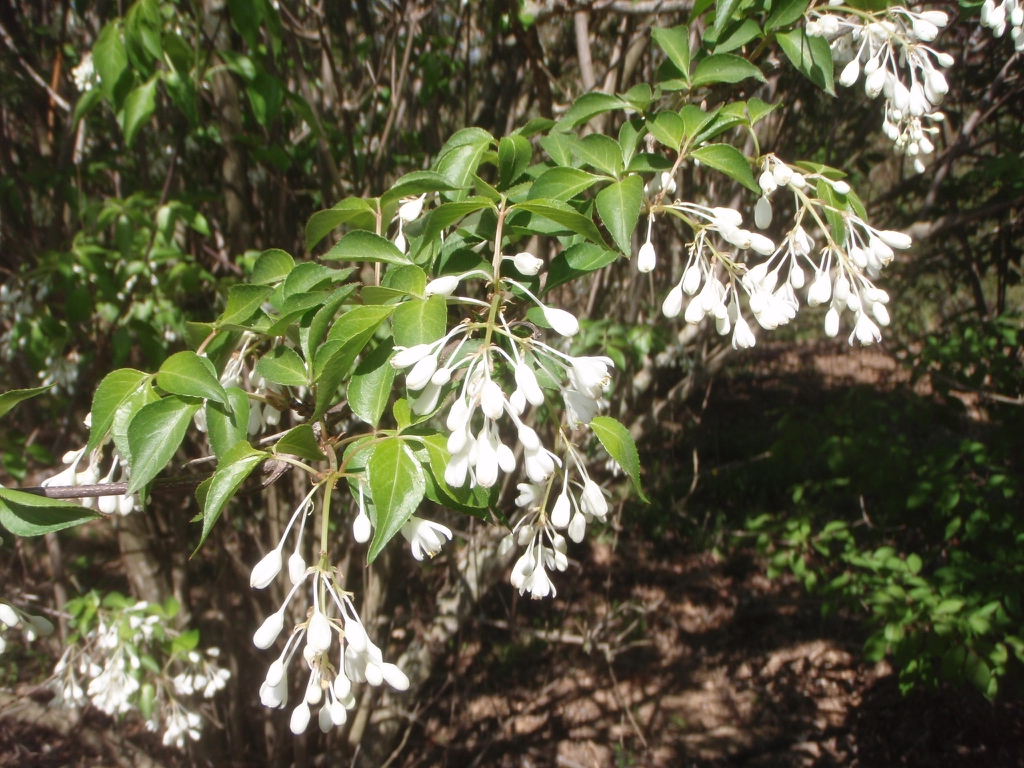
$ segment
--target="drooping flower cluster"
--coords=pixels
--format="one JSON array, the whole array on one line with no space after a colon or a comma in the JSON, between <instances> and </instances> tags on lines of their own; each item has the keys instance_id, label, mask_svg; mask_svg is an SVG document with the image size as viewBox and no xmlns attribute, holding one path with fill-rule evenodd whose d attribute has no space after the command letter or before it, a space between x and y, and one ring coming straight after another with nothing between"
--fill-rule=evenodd
<instances>
[{"instance_id":1,"label":"drooping flower cluster","mask_svg":"<svg viewBox=\"0 0 1024 768\"><path fill-rule=\"evenodd\" d=\"M1019 0L1004 0L998 4L992 0L985 0L981 8L980 17L981 23L992 30L995 37L1000 38L1005 32L1008 25L1010 28L1010 34L1015 50L1019 52L1024 51L1024 9Z\"/></svg>"},{"instance_id":2,"label":"drooping flower cluster","mask_svg":"<svg viewBox=\"0 0 1024 768\"><path fill-rule=\"evenodd\" d=\"M8 642L5 636L7 629L20 629L22 635L26 641L31 642L40 636L47 636L53 633L54 627L51 621L43 616L29 613L5 602L0 602L0 654L5 653Z\"/></svg>"},{"instance_id":3,"label":"drooping flower cluster","mask_svg":"<svg viewBox=\"0 0 1024 768\"><path fill-rule=\"evenodd\" d=\"M865 90L871 99L883 94L886 100L883 131L894 144L895 153L909 157L917 173L926 169L922 158L934 152L932 137L939 131L935 124L944 121L944 114L938 110L948 90L948 83L940 68L949 68L954 62L953 57L928 46L948 23L948 14L939 10L912 11L902 7L893 7L879 20L867 21L856 15L842 16L814 11L814 18L807 23L807 34L836 36L831 44L834 58L845 65L839 77L840 85L852 87L864 72Z\"/></svg>"},{"instance_id":4,"label":"drooping flower cluster","mask_svg":"<svg viewBox=\"0 0 1024 768\"><path fill-rule=\"evenodd\" d=\"M160 607L141 602L110 608L92 593L75 601L83 606L90 603L87 611L74 610L77 615L93 614L95 621L80 627L77 641L67 647L54 669L50 684L56 695L52 702L54 706L79 707L89 703L109 715L123 715L145 707L146 727L153 732L163 731L163 744L183 749L187 737L196 742L200 737L202 718L185 704L196 697L210 699L226 687L231 672L217 665L219 649L196 650L192 641L175 640L182 637L166 626L167 614ZM165 662L158 666L154 660L162 656Z\"/></svg>"},{"instance_id":5,"label":"drooping flower cluster","mask_svg":"<svg viewBox=\"0 0 1024 768\"><path fill-rule=\"evenodd\" d=\"M353 683L367 682L376 687L386 682L397 690L406 690L409 680L397 666L383 661L381 650L369 637L349 594L340 586L341 572L326 564L326 554L313 566L307 569L300 553L300 548L305 519L313 509L312 496L321 488L317 485L299 505L285 530L277 547L265 556L252 570L251 585L258 589L266 588L277 578L283 567L283 549L293 526L301 517L295 550L288 561L289 579L293 585L279 609L266 618L254 635L253 641L257 648L268 649L276 643L284 629L289 605L301 588L308 583L311 593L312 608L305 612L306 619L294 625L279 656L270 666L260 690L261 703L272 708L285 708L288 704L288 668L299 647L309 675L302 700L292 709L289 728L297 735L306 731L312 715L311 707L319 706L318 723L323 732L345 723L348 711L355 707L356 700L352 690ZM333 635L337 633L338 645L332 662Z\"/></svg>"},{"instance_id":6,"label":"drooping flower cluster","mask_svg":"<svg viewBox=\"0 0 1024 768\"><path fill-rule=\"evenodd\" d=\"M92 87L98 83L99 77L95 69L93 59L92 53L88 52L82 58L79 64L71 70L71 74L76 87L79 92L84 93L92 89Z\"/></svg>"},{"instance_id":7,"label":"drooping flower cluster","mask_svg":"<svg viewBox=\"0 0 1024 768\"><path fill-rule=\"evenodd\" d=\"M811 307L832 301L824 322L827 335L838 334L841 313L847 309L853 314L851 338L867 344L881 340L878 325L889 325L888 296L871 282L893 258L893 248L909 248L911 239L902 233L875 229L855 213L835 206L835 199L852 193L848 184L820 173L794 169L772 154L764 156L758 181L763 193L755 207L755 223L760 229L770 225L773 217L771 197L783 188L792 192L795 208L794 224L778 247L767 237L742 229L742 215L729 208L709 208L691 203L673 203L666 207L693 227L695 235L681 279L664 300L662 310L667 317L677 317L685 308L684 319L694 326L711 315L721 336L732 332L732 345L739 349L752 347L757 340L741 310L741 291L746 294L750 311L759 326L770 331L793 320L801 307L797 292L807 286L806 269L812 274L806 300ZM741 262L725 248L716 247L713 233L732 246L769 256L768 260L756 264L749 258ZM815 241L803 224L814 221L826 241L814 260ZM842 235L829 232L823 221L830 215L842 221ZM818 196L824 190L836 198Z\"/></svg>"},{"instance_id":8,"label":"drooping flower cluster","mask_svg":"<svg viewBox=\"0 0 1024 768\"><path fill-rule=\"evenodd\" d=\"M115 448L112 452L108 471L102 475L103 445L91 451L88 466L79 473L78 468L85 454L87 445L79 449L67 452L61 460L68 466L62 471L42 481L42 487L55 487L104 485L127 481L129 477L129 468L127 460L123 458ZM104 514L117 514L124 516L140 509L137 493L129 495L109 495L97 497L85 497L80 499L81 505L90 509L94 508Z\"/></svg>"},{"instance_id":9,"label":"drooping flower cluster","mask_svg":"<svg viewBox=\"0 0 1024 768\"><path fill-rule=\"evenodd\" d=\"M557 478L551 477L543 485L535 482L519 484L516 505L524 510L510 533L504 537L499 546L499 554L505 554L517 545L526 548L513 567L510 580L512 584L522 594L529 593L534 600L556 595L556 589L547 572L551 570L565 571L568 565L566 540L559 530L564 530L576 544L584 539L587 524L596 519L604 523L609 509L602 489L589 475L584 461L572 444L566 442L560 491L552 503Z\"/></svg>"}]
</instances>

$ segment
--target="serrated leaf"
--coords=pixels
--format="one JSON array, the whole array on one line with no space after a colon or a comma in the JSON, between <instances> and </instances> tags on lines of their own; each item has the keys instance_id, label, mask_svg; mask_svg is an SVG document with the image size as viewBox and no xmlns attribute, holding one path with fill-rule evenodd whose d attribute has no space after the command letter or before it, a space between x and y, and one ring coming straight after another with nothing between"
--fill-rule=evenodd
<instances>
[{"instance_id":1,"label":"serrated leaf","mask_svg":"<svg viewBox=\"0 0 1024 768\"><path fill-rule=\"evenodd\" d=\"M215 324L218 328L227 325L241 325L251 318L260 308L263 303L273 294L274 290L270 287L245 284L231 286L225 310Z\"/></svg>"},{"instance_id":2,"label":"serrated leaf","mask_svg":"<svg viewBox=\"0 0 1024 768\"><path fill-rule=\"evenodd\" d=\"M0 524L14 535L26 537L37 536L79 525L100 516L96 513L77 504L9 489L0 489Z\"/></svg>"},{"instance_id":3,"label":"serrated leaf","mask_svg":"<svg viewBox=\"0 0 1024 768\"><path fill-rule=\"evenodd\" d=\"M727 53L721 53L709 56L698 63L693 75L692 84L694 88L706 85L721 83L736 83L748 78L753 78L765 83L765 77L758 68L740 56Z\"/></svg>"},{"instance_id":4,"label":"serrated leaf","mask_svg":"<svg viewBox=\"0 0 1024 768\"><path fill-rule=\"evenodd\" d=\"M749 116L750 124L754 125L781 105L781 102L774 104L769 104L753 96L747 103L747 109Z\"/></svg>"},{"instance_id":5,"label":"serrated leaf","mask_svg":"<svg viewBox=\"0 0 1024 768\"><path fill-rule=\"evenodd\" d=\"M591 218L580 213L575 209L565 203L554 200L529 200L515 204L514 209L529 212L547 219L589 239L598 244L605 244L604 239Z\"/></svg>"},{"instance_id":6,"label":"serrated leaf","mask_svg":"<svg viewBox=\"0 0 1024 768\"><path fill-rule=\"evenodd\" d=\"M411 264L410 259L404 254L390 241L374 233L363 230L355 230L347 234L336 243L322 258L326 260L340 260L362 262L376 262L402 265Z\"/></svg>"},{"instance_id":7,"label":"serrated leaf","mask_svg":"<svg viewBox=\"0 0 1024 768\"><path fill-rule=\"evenodd\" d=\"M202 405L200 400L172 395L144 406L136 413L128 427L127 434L130 451L130 462L131 476L126 494L134 493L145 487L170 462L184 437L192 418Z\"/></svg>"},{"instance_id":8,"label":"serrated leaf","mask_svg":"<svg viewBox=\"0 0 1024 768\"><path fill-rule=\"evenodd\" d=\"M495 205L490 199L483 197L473 197L466 200L458 202L445 203L432 210L426 218L422 235L424 244L431 242L448 227L470 214L483 209L495 209Z\"/></svg>"},{"instance_id":9,"label":"serrated leaf","mask_svg":"<svg viewBox=\"0 0 1024 768\"><path fill-rule=\"evenodd\" d=\"M685 126L681 117L676 112L666 111L659 113L647 121L647 129L660 143L678 152L685 135Z\"/></svg>"},{"instance_id":10,"label":"serrated leaf","mask_svg":"<svg viewBox=\"0 0 1024 768\"><path fill-rule=\"evenodd\" d=\"M437 166L437 172L447 180L451 186L461 191L452 192L445 195L448 199L457 201L463 199L467 193L463 190L471 183L472 178L476 175L483 156L490 144L490 138L485 142L464 144L453 149L439 159Z\"/></svg>"},{"instance_id":11,"label":"serrated leaf","mask_svg":"<svg viewBox=\"0 0 1024 768\"><path fill-rule=\"evenodd\" d=\"M602 178L579 169L563 166L559 166L546 171L538 177L531 187L527 199L547 198L565 202L591 187Z\"/></svg>"},{"instance_id":12,"label":"serrated leaf","mask_svg":"<svg viewBox=\"0 0 1024 768\"><path fill-rule=\"evenodd\" d=\"M788 26L802 18L810 4L809 0L773 0L770 12L763 27L765 32L784 26Z\"/></svg>"},{"instance_id":13,"label":"serrated leaf","mask_svg":"<svg viewBox=\"0 0 1024 768\"><path fill-rule=\"evenodd\" d=\"M375 446L367 464L368 483L376 511L376 528L367 555L367 563L372 563L386 544L394 537L420 504L425 492L425 485L421 467L402 439L396 437L383 440Z\"/></svg>"},{"instance_id":14,"label":"serrated leaf","mask_svg":"<svg viewBox=\"0 0 1024 768\"><path fill-rule=\"evenodd\" d=\"M519 135L514 135L501 138L498 149L499 189L506 189L510 186L519 178L529 165L532 158L532 146L526 137Z\"/></svg>"},{"instance_id":15,"label":"serrated leaf","mask_svg":"<svg viewBox=\"0 0 1024 768\"><path fill-rule=\"evenodd\" d=\"M414 171L402 177L386 192L380 197L380 203L382 208L404 197L419 195L432 192L445 192L457 190L459 186L454 185L445 177L434 171ZM490 135L483 132L487 138L480 139L486 143L490 141ZM457 137L453 136L453 140Z\"/></svg>"},{"instance_id":16,"label":"serrated leaf","mask_svg":"<svg viewBox=\"0 0 1024 768\"><path fill-rule=\"evenodd\" d=\"M762 31L757 23L751 19L745 19L742 23L729 34L725 39L718 42L714 47L715 53L721 53L733 51L741 47L751 41L759 37L763 37Z\"/></svg>"},{"instance_id":17,"label":"serrated leaf","mask_svg":"<svg viewBox=\"0 0 1024 768\"><path fill-rule=\"evenodd\" d=\"M833 63L830 46L826 38L808 36L804 28L801 28L778 34L776 38L782 48L785 55L798 70L819 87L834 97Z\"/></svg>"},{"instance_id":18,"label":"serrated leaf","mask_svg":"<svg viewBox=\"0 0 1024 768\"><path fill-rule=\"evenodd\" d=\"M599 134L590 134L572 145L572 154L581 160L584 164L589 165L612 176L618 177L623 170L622 151L618 143L612 138Z\"/></svg>"},{"instance_id":19,"label":"serrated leaf","mask_svg":"<svg viewBox=\"0 0 1024 768\"><path fill-rule=\"evenodd\" d=\"M305 242L307 250L312 250L330 231L343 224L350 224L360 229L374 228L375 223L374 212L370 204L361 198L348 198L338 203L330 209L319 211L311 216L305 227Z\"/></svg>"},{"instance_id":20,"label":"serrated leaf","mask_svg":"<svg viewBox=\"0 0 1024 768\"><path fill-rule=\"evenodd\" d=\"M192 397L209 399L224 404L228 403L226 392L215 375L211 362L190 351L182 351L171 356L161 365L156 381L157 385L167 393Z\"/></svg>"},{"instance_id":21,"label":"serrated leaf","mask_svg":"<svg viewBox=\"0 0 1024 768\"><path fill-rule=\"evenodd\" d=\"M614 262L619 258L619 254L613 251L595 244L587 243L576 243L556 256L550 263L544 288L545 293L588 272L596 270Z\"/></svg>"},{"instance_id":22,"label":"serrated leaf","mask_svg":"<svg viewBox=\"0 0 1024 768\"><path fill-rule=\"evenodd\" d=\"M316 391L315 408L312 419L318 419L327 409L332 398L354 362L382 321L394 310L394 306L366 306L353 309L339 319L329 333L327 342L318 350L314 363Z\"/></svg>"},{"instance_id":23,"label":"serrated leaf","mask_svg":"<svg viewBox=\"0 0 1024 768\"><path fill-rule=\"evenodd\" d=\"M105 25L96 41L92 51L94 66L100 80L99 85L105 95L111 102L116 110L120 108L126 86L133 78L128 66L128 57L121 38L121 30L116 20Z\"/></svg>"},{"instance_id":24,"label":"serrated leaf","mask_svg":"<svg viewBox=\"0 0 1024 768\"><path fill-rule=\"evenodd\" d=\"M254 371L270 382L286 386L308 386L309 382L305 364L295 350L283 345L278 345L258 360Z\"/></svg>"},{"instance_id":25,"label":"serrated leaf","mask_svg":"<svg viewBox=\"0 0 1024 768\"><path fill-rule=\"evenodd\" d=\"M634 175L606 187L599 192L596 199L597 211L616 244L623 253L628 254L632 253L631 237L637 223L643 198L643 182L640 176Z\"/></svg>"},{"instance_id":26,"label":"serrated leaf","mask_svg":"<svg viewBox=\"0 0 1024 768\"><path fill-rule=\"evenodd\" d=\"M348 386L348 397L349 405L354 414L370 425L376 427L385 410L390 397L396 373L395 369L389 362L394 348L390 339L381 344L357 365Z\"/></svg>"},{"instance_id":27,"label":"serrated leaf","mask_svg":"<svg viewBox=\"0 0 1024 768\"><path fill-rule=\"evenodd\" d=\"M657 45L663 50L668 58L677 68L681 76L685 79L689 79L690 60L689 27L682 25L671 28L654 27L651 31L652 36Z\"/></svg>"},{"instance_id":28,"label":"serrated leaf","mask_svg":"<svg viewBox=\"0 0 1024 768\"><path fill-rule=\"evenodd\" d=\"M616 96L598 92L592 92L580 96L566 112L554 127L560 131L566 131L588 121L598 115L616 109L620 109L628 105L623 100Z\"/></svg>"},{"instance_id":29,"label":"serrated leaf","mask_svg":"<svg viewBox=\"0 0 1024 768\"><path fill-rule=\"evenodd\" d=\"M286 433L274 446L275 453L294 455L312 461L324 461L328 458L321 450L313 430L309 424L301 424Z\"/></svg>"},{"instance_id":30,"label":"serrated leaf","mask_svg":"<svg viewBox=\"0 0 1024 768\"><path fill-rule=\"evenodd\" d=\"M159 401L159 397L150 384L144 383L141 387L122 401L115 411L110 428L110 433L118 451L124 460L131 461L131 449L128 438L128 428L135 415L146 405Z\"/></svg>"},{"instance_id":31,"label":"serrated leaf","mask_svg":"<svg viewBox=\"0 0 1024 768\"><path fill-rule=\"evenodd\" d=\"M288 253L280 249L269 249L260 254L253 266L253 271L250 279L251 283L258 285L266 285L279 282L287 277L295 265L294 260Z\"/></svg>"},{"instance_id":32,"label":"serrated leaf","mask_svg":"<svg viewBox=\"0 0 1024 768\"><path fill-rule=\"evenodd\" d=\"M206 414L207 432L212 450L217 457L221 457L237 443L247 438L250 412L250 403L246 392L238 387L227 387L226 392L230 407L214 402L208 402L206 406Z\"/></svg>"},{"instance_id":33,"label":"serrated leaf","mask_svg":"<svg viewBox=\"0 0 1024 768\"><path fill-rule=\"evenodd\" d=\"M649 502L642 490L640 482L640 467L639 456L633 438L625 427L613 418L605 416L598 416L591 419L590 426L608 453L631 479L638 494L644 502Z\"/></svg>"},{"instance_id":34,"label":"serrated leaf","mask_svg":"<svg viewBox=\"0 0 1024 768\"><path fill-rule=\"evenodd\" d=\"M760 194L760 188L753 176L749 162L739 151L730 145L724 144L714 144L701 147L691 152L691 156L697 159L703 164L716 169L734 179L753 191Z\"/></svg>"},{"instance_id":35,"label":"serrated leaf","mask_svg":"<svg viewBox=\"0 0 1024 768\"><path fill-rule=\"evenodd\" d=\"M721 33L732 18L734 12L740 4L740 0L717 0L715 18L712 30L715 40L719 39Z\"/></svg>"},{"instance_id":36,"label":"serrated leaf","mask_svg":"<svg viewBox=\"0 0 1024 768\"><path fill-rule=\"evenodd\" d=\"M424 297L427 280L426 273L418 266L410 265L390 269L384 276L382 280L382 287L395 291L402 295L410 295L420 298ZM363 296L365 302L365 294L366 288L363 288Z\"/></svg>"},{"instance_id":37,"label":"serrated leaf","mask_svg":"<svg viewBox=\"0 0 1024 768\"><path fill-rule=\"evenodd\" d=\"M220 459L206 494L203 510L203 527L197 550L202 546L226 505L255 467L267 458L270 454L253 449L246 441L238 443Z\"/></svg>"},{"instance_id":38,"label":"serrated leaf","mask_svg":"<svg viewBox=\"0 0 1024 768\"><path fill-rule=\"evenodd\" d=\"M434 295L427 299L413 299L396 306L392 318L394 338L397 345L406 347L435 341L444 336L447 324L447 304L444 296Z\"/></svg>"},{"instance_id":39,"label":"serrated leaf","mask_svg":"<svg viewBox=\"0 0 1024 768\"><path fill-rule=\"evenodd\" d=\"M145 83L130 91L125 99L124 108L124 129L125 145L131 147L139 130L149 121L155 110L155 97L157 76L155 76Z\"/></svg>"},{"instance_id":40,"label":"serrated leaf","mask_svg":"<svg viewBox=\"0 0 1024 768\"><path fill-rule=\"evenodd\" d=\"M19 403L43 393L50 389L51 385L41 387L11 390L0 395L0 418L5 415Z\"/></svg>"}]
</instances>

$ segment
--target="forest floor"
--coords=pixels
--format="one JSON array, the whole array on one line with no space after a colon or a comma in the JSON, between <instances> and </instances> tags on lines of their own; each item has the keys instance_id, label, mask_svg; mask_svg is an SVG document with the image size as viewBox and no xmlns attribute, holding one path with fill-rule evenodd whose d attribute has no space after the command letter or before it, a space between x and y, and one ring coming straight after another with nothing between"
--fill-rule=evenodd
<instances>
[{"instance_id":1,"label":"forest floor","mask_svg":"<svg viewBox=\"0 0 1024 768\"><path fill-rule=\"evenodd\" d=\"M860 651L867 632L858 618L835 614L824 618L820 601L790 577L766 578L764 561L750 545L730 545L722 528L698 543L691 534L705 526L684 503L665 507L684 524L663 526L656 537L629 518L631 507L619 508L612 527L574 550L569 572L556 576L557 599L537 603L520 598L503 582L464 626L459 641L435 675L391 766L409 768L713 768L736 766L793 768L923 766L938 768L1024 766L1024 708L1018 699L990 703L975 691L946 688L900 693L896 674L888 662L866 663ZM76 722L42 705L45 698L22 700L0 693L0 768L115 766L184 768L195 763L137 728L114 729L111 721L93 713ZM764 401L749 397L771 376L777 385L772 403L806 394L809 384L828 395L849 386L868 385L882 392L907 383L892 359L871 350L857 357L791 349L753 359L745 379L717 381L699 416L705 426L765 411ZM689 452L680 452L678 484L685 490L692 474ZM672 442L667 438L660 464L671 464ZM708 455L701 460L728 465L732 457ZM748 451L755 459L763 448L753 440ZM796 378L779 377L781 362ZM669 418L687 422L681 409Z\"/></svg>"}]
</instances>

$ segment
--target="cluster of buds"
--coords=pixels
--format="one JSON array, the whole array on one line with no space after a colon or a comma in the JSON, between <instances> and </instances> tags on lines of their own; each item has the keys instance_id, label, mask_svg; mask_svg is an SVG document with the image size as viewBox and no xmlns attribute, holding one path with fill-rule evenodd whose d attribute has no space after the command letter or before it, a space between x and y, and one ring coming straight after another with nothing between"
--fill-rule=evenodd
<instances>
[{"instance_id":1,"label":"cluster of buds","mask_svg":"<svg viewBox=\"0 0 1024 768\"><path fill-rule=\"evenodd\" d=\"M985 0L981 8L980 17L981 23L992 30L995 37L1000 38L1005 32L1008 25L1010 28L1010 35L1016 51L1024 51L1024 9L1019 0L1005 0L998 4L992 0Z\"/></svg>"},{"instance_id":2,"label":"cluster of buds","mask_svg":"<svg viewBox=\"0 0 1024 768\"><path fill-rule=\"evenodd\" d=\"M947 68L954 63L953 57L928 46L948 23L948 15L941 11L911 11L902 7L893 7L886 12L885 18L875 21L865 21L857 15L841 16L820 13L806 25L808 34L836 36L831 45L836 61L846 62L839 78L840 85L851 87L865 74L865 92L871 99L883 94L886 100L883 131L893 143L897 154L906 155L918 173L925 169L923 158L935 151L932 138L939 130L935 124L944 121L944 114L938 108L948 91L948 83L940 68ZM902 69L907 71L909 82L904 82Z\"/></svg>"},{"instance_id":3,"label":"cluster of buds","mask_svg":"<svg viewBox=\"0 0 1024 768\"><path fill-rule=\"evenodd\" d=\"M111 454L109 470L103 475L101 467L103 446L95 449L90 453L88 465L81 473L78 468L86 452L86 445L79 449L70 451L63 456L62 461L67 467L61 472L42 481L41 487L60 487L71 486L104 485L127 481L129 477L129 468L127 460L123 458L115 448ZM96 509L103 514L117 514L124 516L142 508L136 493L131 495L107 495L96 498L88 496L79 500L83 507ZM86 427L91 423L91 413L86 419Z\"/></svg>"},{"instance_id":4,"label":"cluster of buds","mask_svg":"<svg viewBox=\"0 0 1024 768\"><path fill-rule=\"evenodd\" d=\"M46 617L28 613L4 602L0 602L0 629L20 629L26 641L31 642L40 636L47 636L53 633L55 627ZM4 653L7 647L7 641L4 636L0 634L0 654Z\"/></svg>"},{"instance_id":5,"label":"cluster of buds","mask_svg":"<svg viewBox=\"0 0 1024 768\"><path fill-rule=\"evenodd\" d=\"M377 687L385 681L398 691L409 687L409 680L397 666L383 661L381 650L370 639L351 599L351 594L340 588L340 572L326 564L325 554L315 566L307 568L300 553L304 520L314 508L311 499L320 486L316 486L302 501L293 515L277 547L265 556L254 568L251 575L251 585L258 589L266 588L277 578L283 567L282 550L295 522L301 518L295 551L288 561L288 572L292 587L278 610L266 618L254 635L253 641L256 648L267 649L276 644L284 628L287 608L304 583L310 586L312 607L306 611L306 619L294 626L279 656L270 666L260 692L262 704L272 708L285 708L288 703L288 666L300 647L309 676L302 700L292 709L289 728L296 734L304 733L311 719L311 707L321 705L317 720L324 733L346 722L347 712L355 707L356 701L352 688L353 683L366 682ZM336 662L331 661L334 633L339 636Z\"/></svg>"}]
</instances>

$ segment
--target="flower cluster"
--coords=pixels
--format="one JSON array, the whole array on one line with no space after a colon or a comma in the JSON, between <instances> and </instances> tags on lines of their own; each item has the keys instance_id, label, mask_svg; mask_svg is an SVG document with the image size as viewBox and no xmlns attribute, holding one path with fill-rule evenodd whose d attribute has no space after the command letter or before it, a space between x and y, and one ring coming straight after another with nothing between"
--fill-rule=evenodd
<instances>
[{"instance_id":1,"label":"flower cluster","mask_svg":"<svg viewBox=\"0 0 1024 768\"><path fill-rule=\"evenodd\" d=\"M25 641L32 642L39 636L47 636L53 633L54 627L51 621L43 616L28 613L6 602L0 602L0 630L11 629L20 629ZM7 639L0 633L0 654L4 653L7 647Z\"/></svg>"},{"instance_id":2,"label":"flower cluster","mask_svg":"<svg viewBox=\"0 0 1024 768\"><path fill-rule=\"evenodd\" d=\"M790 322L801 308L797 292L807 287L807 302L811 307L832 302L824 320L827 335L838 335L842 311L848 310L853 314L851 338L866 344L881 340L879 326L889 325L888 295L871 282L893 258L893 249L910 247L910 238L902 233L875 229L855 213L836 206L836 199L852 194L849 184L821 173L794 169L772 154L764 156L758 181L762 194L755 206L755 225L762 229L770 225L773 217L772 196L784 188L792 192L795 209L794 224L778 247L768 237L741 228L743 215L731 208L710 208L680 201L662 207L691 225L695 234L681 279L663 300L662 311L669 318L683 313L685 321L694 326L710 315L721 335L732 333L732 346L739 349L752 347L757 340L741 309L741 292L747 295L747 305L757 324L768 331ZM730 246L768 256L764 262L738 261L727 247L717 247L713 234ZM814 260L815 240L803 225L809 220L815 223L826 241ZM830 215L839 220L844 234L830 233L823 220ZM813 275L808 283L805 269Z\"/></svg>"},{"instance_id":3,"label":"flower cluster","mask_svg":"<svg viewBox=\"0 0 1024 768\"><path fill-rule=\"evenodd\" d=\"M928 46L948 23L948 15L940 10L912 11L902 7L894 7L880 20L867 21L856 15L842 16L814 11L815 18L807 23L807 34L836 36L832 43L833 56L840 62L846 62L839 78L840 84L850 88L865 74L865 92L871 99L883 94L886 100L883 131L894 144L895 152L908 156L917 172L923 172L925 165L922 157L932 154L935 148L931 138L940 130L934 124L944 120L944 114L937 109L948 90L948 83L939 68L947 68L954 63L953 57ZM908 81L904 80L902 69L907 71Z\"/></svg>"},{"instance_id":4,"label":"flower cluster","mask_svg":"<svg viewBox=\"0 0 1024 768\"><path fill-rule=\"evenodd\" d=\"M76 87L79 92L84 93L92 89L99 81L99 76L95 69L93 59L92 53L88 52L82 58L81 62L70 71Z\"/></svg>"},{"instance_id":5,"label":"flower cluster","mask_svg":"<svg viewBox=\"0 0 1024 768\"><path fill-rule=\"evenodd\" d=\"M1024 9L1019 0L1005 0L998 4L991 0L985 0L981 8L980 17L981 23L992 30L995 37L1000 38L1005 32L1008 24L1010 28L1010 35L1016 51L1024 51Z\"/></svg>"},{"instance_id":6,"label":"flower cluster","mask_svg":"<svg viewBox=\"0 0 1024 768\"><path fill-rule=\"evenodd\" d=\"M79 449L67 452L62 460L67 467L61 472L46 479L40 484L44 487L63 487L72 486L103 485L126 481L130 478L128 462L114 449L111 456L109 470L103 475L101 465L103 455L101 446L90 453L88 465L79 473L78 468L85 454L87 445ZM129 495L111 495L81 498L80 503L87 508L95 508L103 514L117 514L124 516L141 508L137 494ZM89 416L86 421L88 427Z\"/></svg>"},{"instance_id":7,"label":"flower cluster","mask_svg":"<svg viewBox=\"0 0 1024 768\"><path fill-rule=\"evenodd\" d=\"M198 696L208 700L225 688L231 672L216 665L220 650L210 647L204 653L194 649L197 634L179 635L166 627L167 614L162 608L142 602L133 603L121 602L118 608L110 608L93 593L68 604L72 614L83 617L94 611L97 622L79 626L77 641L69 645L54 669L50 684L56 695L51 705L79 707L89 703L109 715L123 715L141 708L148 731L163 732L163 744L184 748L186 737L194 741L200 738L201 716L182 703ZM154 658L165 657L164 665L158 666Z\"/></svg>"},{"instance_id":8,"label":"flower cluster","mask_svg":"<svg viewBox=\"0 0 1024 768\"><path fill-rule=\"evenodd\" d=\"M317 485L302 501L294 513L277 546L253 568L250 585L258 589L266 588L276 579L283 567L282 551L294 525L301 518L294 552L288 561L288 573L292 586L278 610L266 618L254 635L253 642L257 648L268 649L277 642L285 626L288 606L306 582L310 589L312 607L304 612L305 620L294 625L279 656L270 666L260 690L261 703L270 708L285 708L288 704L288 667L299 648L309 674L303 697L293 709L290 718L290 728L295 735L305 732L311 718L311 708L320 705L318 724L323 732L345 723L348 711L355 707L356 700L352 690L353 683L367 682L376 687L386 682L398 691L409 687L408 678L396 665L384 662L380 648L373 643L359 617L349 593L340 586L341 573L336 569L327 565L325 552L314 566L307 568L299 552L305 520L313 508L312 497L321 488ZM333 639L335 632L338 636L338 649L332 663Z\"/></svg>"}]
</instances>

